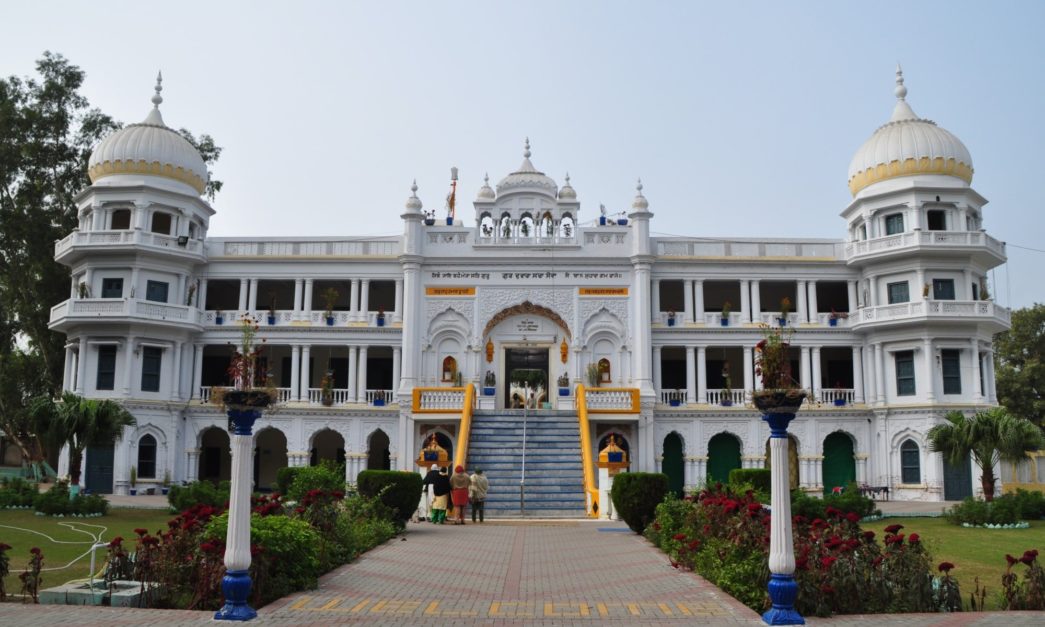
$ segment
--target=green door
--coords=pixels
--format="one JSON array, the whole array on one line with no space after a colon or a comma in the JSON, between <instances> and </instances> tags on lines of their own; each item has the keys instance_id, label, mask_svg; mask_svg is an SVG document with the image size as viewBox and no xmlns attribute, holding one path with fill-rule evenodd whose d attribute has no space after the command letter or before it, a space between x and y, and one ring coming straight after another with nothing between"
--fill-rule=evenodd
<instances>
[{"instance_id":1,"label":"green door","mask_svg":"<svg viewBox=\"0 0 1045 627\"><path fill-rule=\"evenodd\" d=\"M708 442L707 483L718 481L724 484L728 482L730 471L741 467L740 441L734 436L727 433L719 433Z\"/></svg>"},{"instance_id":2,"label":"green door","mask_svg":"<svg viewBox=\"0 0 1045 627\"><path fill-rule=\"evenodd\" d=\"M677 433L673 432L666 436L663 445L662 471L668 478L668 490L679 497L684 496L684 474L683 445L681 437Z\"/></svg>"},{"instance_id":3,"label":"green door","mask_svg":"<svg viewBox=\"0 0 1045 627\"><path fill-rule=\"evenodd\" d=\"M834 487L844 487L856 479L854 450L852 440L847 434L836 432L829 435L824 441L824 455L822 467L824 494L831 494Z\"/></svg>"}]
</instances>

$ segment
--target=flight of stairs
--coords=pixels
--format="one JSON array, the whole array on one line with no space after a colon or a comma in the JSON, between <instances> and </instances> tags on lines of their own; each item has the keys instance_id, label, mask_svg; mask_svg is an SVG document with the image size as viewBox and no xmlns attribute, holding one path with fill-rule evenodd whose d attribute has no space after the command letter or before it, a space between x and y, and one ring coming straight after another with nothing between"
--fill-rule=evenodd
<instances>
[{"instance_id":1,"label":"flight of stairs","mask_svg":"<svg viewBox=\"0 0 1045 627\"><path fill-rule=\"evenodd\" d=\"M520 509L520 483L522 468L523 426L523 410L497 410L493 411L476 411L472 418L467 465L468 473L481 468L490 483L486 504L486 514L491 517L515 517L584 518L586 502L584 492L578 420L575 412L546 410L528 412L526 422L526 450L524 498L523 509Z\"/></svg>"}]
</instances>

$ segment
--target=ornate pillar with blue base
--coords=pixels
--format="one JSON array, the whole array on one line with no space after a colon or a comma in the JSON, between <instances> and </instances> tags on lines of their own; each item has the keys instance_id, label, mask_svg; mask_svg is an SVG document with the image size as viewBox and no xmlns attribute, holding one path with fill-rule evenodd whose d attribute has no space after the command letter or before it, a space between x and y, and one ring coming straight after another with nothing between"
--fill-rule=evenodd
<instances>
[{"instance_id":1,"label":"ornate pillar with blue base","mask_svg":"<svg viewBox=\"0 0 1045 627\"><path fill-rule=\"evenodd\" d=\"M785 398L782 392L775 392L776 398L755 399L755 403L763 412L763 419L770 425L771 483L771 512L769 568L771 575L767 588L773 607L762 615L764 622L770 625L785 625L806 624L803 618L795 608L798 586L794 578L795 562L793 545L790 495L787 427L804 398L802 392L793 391Z\"/></svg>"},{"instance_id":2,"label":"ornate pillar with blue base","mask_svg":"<svg viewBox=\"0 0 1045 627\"><path fill-rule=\"evenodd\" d=\"M250 518L251 514L250 505L252 461L252 428L255 420L261 416L261 404L254 398L247 399L250 405L231 404L228 393L226 397L228 417L235 431L231 439L231 486L225 557L226 572L222 582L222 589L226 604L213 616L217 620L228 620L245 621L255 618L257 614L247 603L251 590L252 582L248 572L251 562L250 546L251 540Z\"/></svg>"}]
</instances>

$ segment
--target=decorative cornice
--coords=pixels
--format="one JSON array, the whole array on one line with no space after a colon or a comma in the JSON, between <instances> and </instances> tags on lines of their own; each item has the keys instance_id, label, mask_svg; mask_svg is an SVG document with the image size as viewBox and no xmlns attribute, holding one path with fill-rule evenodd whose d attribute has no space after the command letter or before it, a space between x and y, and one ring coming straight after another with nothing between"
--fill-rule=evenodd
<instances>
[{"instance_id":1,"label":"decorative cornice","mask_svg":"<svg viewBox=\"0 0 1045 627\"><path fill-rule=\"evenodd\" d=\"M861 190L872 184L888 179L919 174L937 174L954 176L961 179L970 185L973 177L973 169L968 165L953 158L945 159L941 157L932 158L928 157L910 158L903 161L895 160L889 163L883 163L861 171L853 175L848 184L853 197Z\"/></svg>"},{"instance_id":2,"label":"decorative cornice","mask_svg":"<svg viewBox=\"0 0 1045 627\"><path fill-rule=\"evenodd\" d=\"M88 175L92 183L107 176L122 174L140 174L158 176L171 179L187 184L202 195L205 190L206 182L199 174L168 163L162 164L157 161L151 163L144 160L134 161L115 160L98 163L88 168Z\"/></svg>"}]
</instances>

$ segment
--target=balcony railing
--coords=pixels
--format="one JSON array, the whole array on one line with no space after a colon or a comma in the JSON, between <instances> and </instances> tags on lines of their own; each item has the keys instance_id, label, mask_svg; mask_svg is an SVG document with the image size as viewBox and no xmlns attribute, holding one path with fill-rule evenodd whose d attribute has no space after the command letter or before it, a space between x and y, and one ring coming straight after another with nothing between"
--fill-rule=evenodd
<instances>
[{"instance_id":1,"label":"balcony railing","mask_svg":"<svg viewBox=\"0 0 1045 627\"><path fill-rule=\"evenodd\" d=\"M216 238L208 241L208 252L213 257L394 257L401 253L398 238L372 239L367 240L355 239L277 239L253 240L245 238L241 239L224 239Z\"/></svg>"},{"instance_id":2,"label":"balcony railing","mask_svg":"<svg viewBox=\"0 0 1045 627\"><path fill-rule=\"evenodd\" d=\"M659 394L661 404L672 405L672 401L676 401L675 405L685 405L686 403L687 389L677 389L675 390L661 390Z\"/></svg>"},{"instance_id":3,"label":"balcony railing","mask_svg":"<svg viewBox=\"0 0 1045 627\"><path fill-rule=\"evenodd\" d=\"M79 321L126 317L158 322L175 322L193 324L198 324L199 312L194 307L127 298L91 298L87 299L70 299L52 307L50 320L52 325L63 319L70 321Z\"/></svg>"},{"instance_id":4,"label":"balcony railing","mask_svg":"<svg viewBox=\"0 0 1045 627\"><path fill-rule=\"evenodd\" d=\"M929 319L957 319L993 321L1005 326L1010 325L1011 313L1009 309L988 301L921 300L903 303L866 307L860 310L856 324Z\"/></svg>"},{"instance_id":5,"label":"balcony railing","mask_svg":"<svg viewBox=\"0 0 1045 627\"><path fill-rule=\"evenodd\" d=\"M928 246L944 248L967 247L983 247L1000 256L1005 256L1005 244L981 231L913 231L849 243L845 245L846 258L851 259L861 256L919 246Z\"/></svg>"},{"instance_id":6,"label":"balcony railing","mask_svg":"<svg viewBox=\"0 0 1045 627\"><path fill-rule=\"evenodd\" d=\"M303 323L316 327L327 326L327 319L324 311L313 311L309 312L288 310L275 310L274 324L269 324L269 314L268 310L236 311L222 311L222 325L234 325L245 315L249 315L255 319L261 327L284 327L297 326ZM333 313L334 322L331 326L361 325L371 327L377 327L378 312L358 312L337 311ZM217 310L204 311L202 316L203 324L217 326ZM385 312L385 326L391 326L392 313Z\"/></svg>"},{"instance_id":7,"label":"balcony railing","mask_svg":"<svg viewBox=\"0 0 1045 627\"><path fill-rule=\"evenodd\" d=\"M632 388L585 388L585 396L588 413L636 413L640 411L640 404L638 396L638 389Z\"/></svg>"},{"instance_id":8,"label":"balcony railing","mask_svg":"<svg viewBox=\"0 0 1045 627\"><path fill-rule=\"evenodd\" d=\"M707 402L711 405L730 405L743 406L746 401L746 391L742 389L738 390L734 389L707 389Z\"/></svg>"},{"instance_id":9,"label":"balcony railing","mask_svg":"<svg viewBox=\"0 0 1045 627\"><path fill-rule=\"evenodd\" d=\"M797 257L811 259L840 259L843 251L841 242L828 240L767 240L763 241L753 240L714 241L680 238L654 238L655 253L661 257L711 257L718 258L725 257L754 258L763 257Z\"/></svg>"},{"instance_id":10,"label":"balcony railing","mask_svg":"<svg viewBox=\"0 0 1045 627\"><path fill-rule=\"evenodd\" d=\"M161 248L190 253L201 254L203 249L201 240L187 239L184 244L179 244L179 237L156 233L151 233L138 230L107 230L105 231L75 231L64 238L55 243L55 257L61 256L75 247L114 247L135 245L156 248Z\"/></svg>"},{"instance_id":11,"label":"balcony railing","mask_svg":"<svg viewBox=\"0 0 1045 627\"><path fill-rule=\"evenodd\" d=\"M855 389L847 388L824 388L819 391L819 401L830 404L846 405L854 403L855 399Z\"/></svg>"},{"instance_id":12,"label":"balcony railing","mask_svg":"<svg viewBox=\"0 0 1045 627\"><path fill-rule=\"evenodd\" d=\"M466 387L420 387L413 390L413 412L418 413L450 413L463 411L466 391Z\"/></svg>"},{"instance_id":13,"label":"balcony railing","mask_svg":"<svg viewBox=\"0 0 1045 627\"><path fill-rule=\"evenodd\" d=\"M365 390L366 405L391 405L395 397L392 390ZM332 405L344 405L351 404L348 389L335 388L331 391ZM306 403L322 406L323 394L322 388L308 388ZM296 402L292 395L292 389L288 387L276 388L277 396L277 402L282 403ZM209 402L214 386L200 386L199 391L199 399L205 403ZM376 403L376 399L382 399L382 403Z\"/></svg>"}]
</instances>

